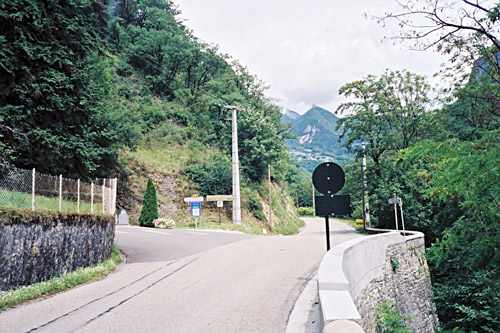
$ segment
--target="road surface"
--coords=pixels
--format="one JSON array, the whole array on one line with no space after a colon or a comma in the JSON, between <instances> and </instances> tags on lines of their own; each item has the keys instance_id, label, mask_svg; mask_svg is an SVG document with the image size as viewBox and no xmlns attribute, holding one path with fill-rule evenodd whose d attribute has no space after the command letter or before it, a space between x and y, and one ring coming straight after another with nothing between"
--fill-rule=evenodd
<instances>
[{"instance_id":1,"label":"road surface","mask_svg":"<svg viewBox=\"0 0 500 333\"><path fill-rule=\"evenodd\" d=\"M0 313L0 332L285 332L289 323L290 313L299 309L295 304L307 284L314 275L326 250L324 228L324 222L320 219L307 219L307 224L300 234L293 236L252 236L234 233L203 231L146 229L137 227L117 226L116 239L120 247L127 253L128 261L106 277L96 281L48 298L27 303ZM331 246L358 236L351 227L331 220ZM312 330L305 322L301 328L294 319L294 327L288 327L288 332L304 332ZM301 296L302 302L314 304L314 292L309 291L310 296Z\"/></svg>"}]
</instances>

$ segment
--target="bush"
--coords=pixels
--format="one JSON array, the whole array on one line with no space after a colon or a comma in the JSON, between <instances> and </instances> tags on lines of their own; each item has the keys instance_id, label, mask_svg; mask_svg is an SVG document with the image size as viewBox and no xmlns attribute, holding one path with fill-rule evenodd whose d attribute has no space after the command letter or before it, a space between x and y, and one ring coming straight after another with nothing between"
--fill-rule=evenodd
<instances>
[{"instance_id":1,"label":"bush","mask_svg":"<svg viewBox=\"0 0 500 333\"><path fill-rule=\"evenodd\" d=\"M156 190L151 178L149 178L147 184L143 202L143 207L140 214L139 223L141 226L150 227L154 227L153 220L158 219L158 206L157 199Z\"/></svg>"},{"instance_id":2,"label":"bush","mask_svg":"<svg viewBox=\"0 0 500 333\"><path fill-rule=\"evenodd\" d=\"M210 162L197 162L191 161L190 165L186 167L185 172L189 179L197 184L198 189L202 195L217 195L232 194L232 176L231 161L226 155L216 155Z\"/></svg>"},{"instance_id":3,"label":"bush","mask_svg":"<svg viewBox=\"0 0 500 333\"><path fill-rule=\"evenodd\" d=\"M314 215L314 211L313 207L300 207L298 208L299 216L312 216Z\"/></svg>"},{"instance_id":4,"label":"bush","mask_svg":"<svg viewBox=\"0 0 500 333\"><path fill-rule=\"evenodd\" d=\"M405 325L410 321L411 321L411 317L402 316L399 311L395 309L395 306L393 302L389 300L384 300L378 305L377 312L377 331L387 333L409 333L414 331Z\"/></svg>"},{"instance_id":5,"label":"bush","mask_svg":"<svg viewBox=\"0 0 500 333\"><path fill-rule=\"evenodd\" d=\"M260 220L265 220L265 216L263 210L262 204L260 199L256 194L252 193L248 196L248 200L246 204L247 205L247 209L252 213L254 217Z\"/></svg>"}]
</instances>

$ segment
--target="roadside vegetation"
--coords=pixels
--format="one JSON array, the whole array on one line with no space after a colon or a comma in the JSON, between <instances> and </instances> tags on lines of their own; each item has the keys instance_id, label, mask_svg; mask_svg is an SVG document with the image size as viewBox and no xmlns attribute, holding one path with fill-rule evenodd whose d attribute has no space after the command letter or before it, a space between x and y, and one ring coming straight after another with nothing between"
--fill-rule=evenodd
<instances>
[{"instance_id":1,"label":"roadside vegetation","mask_svg":"<svg viewBox=\"0 0 500 333\"><path fill-rule=\"evenodd\" d=\"M10 163L25 169L36 167L40 172L84 179L99 177L118 177L118 208L126 209L134 224L138 223L147 178L151 178L158 187L159 213L161 218L182 219L183 198L195 194L230 194L231 140L231 112L223 105L236 105L244 111L238 111L239 150L242 184L253 196L246 200L255 203L266 200L255 189L265 182L268 164L272 166L274 183L282 187L296 171L284 142L288 138L287 127L281 124L280 108L267 96L265 84L229 55L221 53L216 46L200 41L180 20L178 8L170 1L156 0L88 2L79 0L68 2L65 6L29 0L14 0L2 5L3 24L0 29L0 90L3 97L0 102L0 165ZM255 206L243 204L243 210L252 209L250 223L259 223L264 217ZM277 219L290 219L286 223L299 223L285 211L276 215Z\"/></svg>"},{"instance_id":2,"label":"roadside vegetation","mask_svg":"<svg viewBox=\"0 0 500 333\"><path fill-rule=\"evenodd\" d=\"M32 210L32 194L0 189L0 196L4 202L14 203L8 206L21 210ZM35 194L36 210L41 211L59 211L59 197L51 197L36 195ZM77 202L70 200L65 200L63 199L61 203L61 212L73 212L77 211ZM82 214L91 212L91 202L80 201L80 211ZM93 208L94 212L102 212L102 203L94 203Z\"/></svg>"},{"instance_id":3,"label":"roadside vegetation","mask_svg":"<svg viewBox=\"0 0 500 333\"><path fill-rule=\"evenodd\" d=\"M404 70L387 70L379 75L368 75L343 85L339 91L347 100L338 107L336 114L342 117L337 124L346 149L357 157L343 165L346 176L346 183L340 194L350 194L355 210L352 217L362 219L361 168L363 155L367 158L366 189L369 198L371 223L378 228L395 229L394 207L388 201L394 194L402 200L406 229L422 231L426 237L427 255L440 325L445 330L496 332L500 326L500 222L500 111L500 67L499 63L500 47L498 28L500 24L500 1L400 1L400 11L376 18L380 22L400 24L401 33L393 38L399 42L420 49L434 48L450 57L450 61L439 75L442 85L436 94L424 76ZM296 182L295 189L296 199L300 206L311 206L311 182ZM400 230L402 217L398 207L397 212ZM366 143L365 151L359 145L360 141Z\"/></svg>"},{"instance_id":4,"label":"roadside vegetation","mask_svg":"<svg viewBox=\"0 0 500 333\"><path fill-rule=\"evenodd\" d=\"M246 222L242 231L256 233L267 228L267 166L272 166L273 199L271 203L275 232L286 234L296 232L301 224L295 207L312 207L310 176L296 168L285 145L288 127L282 124L280 109L266 94L266 85L231 56L220 52L218 47L199 40L180 20L178 8L169 0L105 1L71 0L62 4L30 0L12 0L0 3L0 167L9 164L50 174L86 179L101 177L118 177L118 208L125 208L130 214L132 223L138 223L147 179L151 178L157 189L159 218L174 218L179 227L193 227L183 198L191 195L230 194L231 113L224 105L238 105L239 152L242 178L242 207ZM403 1L400 13L389 13L377 19L382 22L396 20L401 28L400 41L422 49L435 48L450 57L450 66L441 73L443 87L436 95L425 77L405 70L388 70L378 75L370 74L343 85L339 93L347 99L336 111L342 119L337 123L345 146L357 158L343 165L347 181L340 194L350 194L355 210L352 217L361 219L360 168L362 155L367 157L366 177L372 224L382 228L394 228L394 210L386 201L394 194L402 199L406 228L424 232L438 315L443 329L494 332L500 325L500 223L500 128L499 1ZM207 204L202 224L218 225L218 215L216 208ZM221 220L231 229L230 210L225 209ZM368 142L363 153L358 142Z\"/></svg>"},{"instance_id":5,"label":"roadside vegetation","mask_svg":"<svg viewBox=\"0 0 500 333\"><path fill-rule=\"evenodd\" d=\"M59 277L55 277L49 280L26 286L21 286L9 291L0 291L0 311L4 311L8 308L27 301L35 299L41 296L47 296L70 289L74 287L96 279L105 275L116 269L116 265L122 261L117 245L115 243L111 258L101 263L91 267L80 269Z\"/></svg>"}]
</instances>

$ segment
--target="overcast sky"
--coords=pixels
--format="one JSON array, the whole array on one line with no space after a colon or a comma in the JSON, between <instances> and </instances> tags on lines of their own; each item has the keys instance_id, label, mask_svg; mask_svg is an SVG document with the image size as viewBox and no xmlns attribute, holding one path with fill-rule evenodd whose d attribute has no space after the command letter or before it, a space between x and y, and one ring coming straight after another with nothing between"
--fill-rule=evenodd
<instances>
[{"instance_id":1,"label":"overcast sky","mask_svg":"<svg viewBox=\"0 0 500 333\"><path fill-rule=\"evenodd\" d=\"M384 27L373 20L364 18L362 14L381 15L396 8L394 0L181 0L172 0L179 6L185 25L194 31L194 35L207 42L219 45L222 52L229 54L270 86L267 95L279 99L278 104L303 114L314 104L332 111L345 99L338 95L339 88L344 84L364 77L369 74L381 75L386 68L394 70L407 69L415 73L431 77L446 59L434 52L409 51L407 46L395 45L390 41L383 42L384 37L396 35L399 30L395 25Z\"/></svg>"}]
</instances>

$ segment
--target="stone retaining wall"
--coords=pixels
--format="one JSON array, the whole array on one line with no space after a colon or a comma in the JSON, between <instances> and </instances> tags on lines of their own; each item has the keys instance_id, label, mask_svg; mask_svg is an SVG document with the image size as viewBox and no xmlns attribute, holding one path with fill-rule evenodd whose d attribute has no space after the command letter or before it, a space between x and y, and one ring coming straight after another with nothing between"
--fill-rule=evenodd
<instances>
[{"instance_id":1,"label":"stone retaining wall","mask_svg":"<svg viewBox=\"0 0 500 333\"><path fill-rule=\"evenodd\" d=\"M355 239L336 246L329 251L323 259L318 270L318 291L321 308L322 322L326 332L334 331L336 322L352 321L352 325L360 324L359 329L368 332L377 332L377 314L379 305L384 301L392 301L402 316L411 317L411 321L407 322L406 326L417 332L435 332L438 324L432 297L431 283L425 256L424 235L419 232L409 232L404 236L394 231ZM378 232L382 230L372 230Z\"/></svg>"},{"instance_id":2,"label":"stone retaining wall","mask_svg":"<svg viewBox=\"0 0 500 333\"><path fill-rule=\"evenodd\" d=\"M425 255L424 237L413 237L403 242L387 246L383 275L371 281L354 300L356 307L361 315L361 325L366 332L376 332L376 318L378 305L385 300L391 301L402 316L411 318L405 325L417 332L435 332L438 327L437 317L435 313L436 309L432 299L431 282Z\"/></svg>"},{"instance_id":3,"label":"stone retaining wall","mask_svg":"<svg viewBox=\"0 0 500 333\"><path fill-rule=\"evenodd\" d=\"M102 262L111 256L114 243L114 218L110 216L48 213L38 213L22 211L0 211L0 290L8 290L16 286L25 285L46 280L53 277Z\"/></svg>"}]
</instances>

